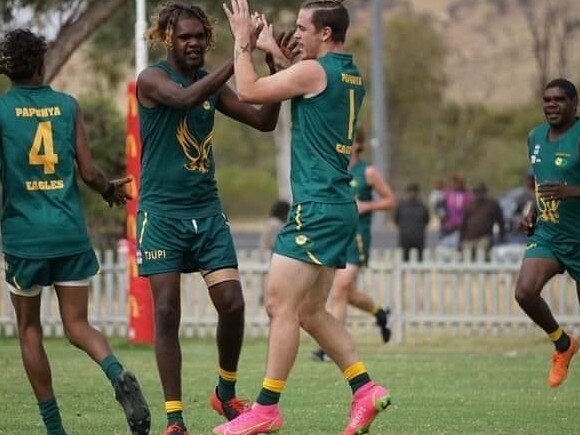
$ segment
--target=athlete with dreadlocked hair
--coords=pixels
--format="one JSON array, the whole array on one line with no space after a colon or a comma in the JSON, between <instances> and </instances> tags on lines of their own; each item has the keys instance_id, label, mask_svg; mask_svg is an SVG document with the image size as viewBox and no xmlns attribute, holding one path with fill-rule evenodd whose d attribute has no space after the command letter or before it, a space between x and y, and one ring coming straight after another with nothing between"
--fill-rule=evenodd
<instances>
[{"instance_id":1,"label":"athlete with dreadlocked hair","mask_svg":"<svg viewBox=\"0 0 580 435\"><path fill-rule=\"evenodd\" d=\"M244 332L244 302L237 266L237 260L228 222L221 205L214 175L215 167L212 149L215 110L261 131L272 131L276 126L280 106L279 102L264 104L261 108L242 102L226 83L233 73L233 60L229 60L211 73L204 69L205 55L213 43L213 22L199 7L177 2L169 2L160 6L146 35L150 42L165 44L166 58L144 70L139 76L137 83L141 133L143 142L141 182L137 232L139 259L139 274L148 278L152 288L155 311L155 353L164 395L168 423L165 435L180 435L188 433L183 416L181 373L181 353L179 340L180 306L180 282L182 273L200 272L206 283L210 297L218 313L217 331L216 335L219 361L217 386L210 398L212 409L232 420L249 406L237 398L235 387L238 376L237 370Z\"/></svg>"},{"instance_id":2,"label":"athlete with dreadlocked hair","mask_svg":"<svg viewBox=\"0 0 580 435\"><path fill-rule=\"evenodd\" d=\"M65 334L71 343L83 350L100 366L113 386L116 399L123 407L132 434L143 435L149 434L150 422L149 409L134 375L124 369L113 353L105 337L88 323L87 315L90 278L100 269L89 239L76 178L75 162L82 179L90 188L100 193L109 205L122 205L128 197L123 186L131 179L108 180L93 162L87 142L81 113L77 101L69 95L55 91L44 85L44 58L47 47L45 39L25 29L17 29L8 33L0 44L0 71L10 78L12 85L9 91L0 97L0 178L2 185L2 247L6 264L6 280L16 315L23 363L38 404L48 435L66 435L52 385L50 365L43 345L40 312L42 286L54 286L58 299ZM33 433L35 424L31 422L27 431L24 423L21 432Z\"/></svg>"},{"instance_id":3,"label":"athlete with dreadlocked hair","mask_svg":"<svg viewBox=\"0 0 580 435\"><path fill-rule=\"evenodd\" d=\"M364 81L350 54L345 52L344 47L349 21L348 11L340 1L307 1L299 10L294 34L302 55L302 60L268 77L259 77L254 68L252 56L252 17L246 0L231 0L231 7L224 6L235 41L235 83L241 99L254 104L266 104L290 99L292 104L291 179L293 203L288 221L278 234L270 267L266 292L266 306L270 321L266 367L262 387L252 408L235 419L213 429L217 435L250 435L278 431L284 424L278 404L298 352L301 328L310 334L338 366L353 392L350 414L343 435L365 434L378 413L387 408L391 400L388 390L372 381L344 325L325 309L336 268L345 268L347 249L356 234L358 214L350 184L351 178L348 168L359 111L365 94Z\"/></svg>"}]
</instances>

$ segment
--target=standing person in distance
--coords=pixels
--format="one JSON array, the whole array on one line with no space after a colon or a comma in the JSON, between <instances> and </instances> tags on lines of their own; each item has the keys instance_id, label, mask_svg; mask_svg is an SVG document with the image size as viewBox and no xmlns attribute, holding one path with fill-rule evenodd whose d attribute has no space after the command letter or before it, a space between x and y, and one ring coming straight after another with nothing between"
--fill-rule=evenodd
<instances>
[{"instance_id":1,"label":"standing person in distance","mask_svg":"<svg viewBox=\"0 0 580 435\"><path fill-rule=\"evenodd\" d=\"M258 77L253 64L251 37L253 27L247 0L231 0L230 7L224 6L235 41L235 79L238 96L249 103L260 104L292 99L291 180L293 202L289 220L277 237L271 262L266 299L266 306L270 321L266 368L261 390L252 409L229 422L214 428L214 433L219 435L271 433L283 427L283 418L278 404L298 352L301 327L310 334L339 367L353 392L352 404L344 435L366 432L377 414L388 407L391 399L388 390L372 381L345 327L325 309L336 268L344 268L346 261L346 250L356 231L358 215L351 188L348 166L358 116L365 92L364 83L351 55L345 52L344 45L349 22L348 11L341 2L324 0L304 2L299 11L295 36L301 50L302 60L268 77ZM278 48L270 44L270 52Z\"/></svg>"},{"instance_id":2,"label":"standing person in distance","mask_svg":"<svg viewBox=\"0 0 580 435\"><path fill-rule=\"evenodd\" d=\"M280 103L265 104L259 108L241 101L226 83L233 73L233 60L228 60L211 73L204 68L205 57L213 42L213 22L200 7L178 2L168 2L161 5L152 19L153 23L146 35L148 40L165 46L167 58L143 70L137 81L142 146L142 163L137 231L139 275L148 277L152 289L155 314L155 353L164 396L167 419L166 435L188 434L183 414L181 371L182 359L179 336L182 273L200 272L208 288L209 295L219 315L216 334L219 360L217 385L210 397L210 404L215 411L229 419L234 418L248 406L236 396L237 373L244 332L244 301L229 221L223 211L216 184L213 151L214 120L216 109L229 117L263 131L272 131L276 127Z\"/></svg>"},{"instance_id":3,"label":"standing person in distance","mask_svg":"<svg viewBox=\"0 0 580 435\"><path fill-rule=\"evenodd\" d=\"M41 416L48 435L66 435L53 387L50 365L44 346L40 312L42 286L54 286L58 300L65 335L72 344L87 353L101 368L113 386L116 398L123 408L132 434L148 435L150 426L149 410L135 376L124 368L113 353L105 337L88 323L89 280L98 272L99 265L89 239L76 176L76 171L91 189L99 193L110 206L124 204L128 198L124 186L131 179L108 180L92 159L79 106L74 98L44 85L44 59L47 48L44 38L24 29L16 29L6 34L0 45L0 72L8 76L12 85L9 91L0 97L0 159L2 190L2 248L5 256L7 285L16 316L22 360L39 407Z\"/></svg>"},{"instance_id":4,"label":"standing person in distance","mask_svg":"<svg viewBox=\"0 0 580 435\"><path fill-rule=\"evenodd\" d=\"M351 186L357 206L359 216L356 234L347 249L346 256L346 267L336 271L329 299L329 310L341 323L345 324L348 304L353 306L373 316L381 334L382 342L387 343L390 339L391 331L388 325L389 307L383 308L379 305L367 294L357 289L359 272L364 267L368 266L371 242L371 221L373 212L392 209L396 204L396 197L376 167L367 163L361 156L364 152L367 141L365 132L362 128L358 128L353 143L349 166L349 171L352 176ZM313 352L313 356L316 360L325 361L329 359L321 348ZM378 194L376 198L372 198L374 193Z\"/></svg>"},{"instance_id":5,"label":"standing person in distance","mask_svg":"<svg viewBox=\"0 0 580 435\"><path fill-rule=\"evenodd\" d=\"M423 261L423 251L425 247L426 229L430 219L429 209L419 197L419 185L416 183L410 183L405 189L407 194L394 211L394 221L399 230L399 246L403 251L403 261L409 261L410 257L410 251L415 248L418 253L418 260Z\"/></svg>"},{"instance_id":6,"label":"standing person in distance","mask_svg":"<svg viewBox=\"0 0 580 435\"><path fill-rule=\"evenodd\" d=\"M546 121L530 131L528 138L528 156L535 176L536 194L536 204L523 219L522 227L530 237L524 256L515 290L515 298L522 309L548 336L555 346L548 377L548 385L553 388L562 384L567 376L570 363L580 347L577 338L565 332L553 315L541 293L546 283L554 276L567 270L575 282L580 297L580 232L578 226L580 219L580 121L577 116L578 94L574 84L562 78L550 81L545 87L543 95L543 109Z\"/></svg>"}]
</instances>

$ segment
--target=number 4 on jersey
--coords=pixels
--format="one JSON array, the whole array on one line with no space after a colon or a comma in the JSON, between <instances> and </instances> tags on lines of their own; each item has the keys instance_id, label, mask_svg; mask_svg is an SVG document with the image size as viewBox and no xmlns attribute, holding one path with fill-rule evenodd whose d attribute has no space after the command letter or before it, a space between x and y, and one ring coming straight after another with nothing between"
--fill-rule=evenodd
<instances>
[{"instance_id":1,"label":"number 4 on jersey","mask_svg":"<svg viewBox=\"0 0 580 435\"><path fill-rule=\"evenodd\" d=\"M29 165L43 165L44 174L55 174L55 166L58 162L58 155L54 153L53 137L52 132L52 125L50 121L39 122L29 154Z\"/></svg>"}]
</instances>

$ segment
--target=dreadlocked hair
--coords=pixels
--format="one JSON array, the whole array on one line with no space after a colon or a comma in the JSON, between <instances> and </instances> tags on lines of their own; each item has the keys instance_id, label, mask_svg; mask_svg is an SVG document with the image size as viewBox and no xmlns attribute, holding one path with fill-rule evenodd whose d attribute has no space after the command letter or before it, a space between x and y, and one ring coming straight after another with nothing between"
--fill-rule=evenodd
<instances>
[{"instance_id":1,"label":"dreadlocked hair","mask_svg":"<svg viewBox=\"0 0 580 435\"><path fill-rule=\"evenodd\" d=\"M313 9L312 18L312 22L317 31L325 27L329 27L332 31L331 40L335 42L344 43L346 38L346 34L350 23L348 11L344 5L344 0L307 0L302 5L300 9Z\"/></svg>"},{"instance_id":2,"label":"dreadlocked hair","mask_svg":"<svg viewBox=\"0 0 580 435\"><path fill-rule=\"evenodd\" d=\"M44 56L47 50L47 44L44 37L36 35L28 29L21 28L8 32L0 43L0 73L6 75L13 81L30 79L39 69L43 64L44 60Z\"/></svg>"},{"instance_id":3,"label":"dreadlocked hair","mask_svg":"<svg viewBox=\"0 0 580 435\"><path fill-rule=\"evenodd\" d=\"M156 12L152 17L152 26L145 32L145 38L152 44L162 44L169 48L172 48L172 40L175 27L179 19L183 17L190 18L196 18L202 23L206 36L208 49L213 47L214 43L214 28L215 20L209 17L200 7L172 1L168 1L160 5Z\"/></svg>"}]
</instances>

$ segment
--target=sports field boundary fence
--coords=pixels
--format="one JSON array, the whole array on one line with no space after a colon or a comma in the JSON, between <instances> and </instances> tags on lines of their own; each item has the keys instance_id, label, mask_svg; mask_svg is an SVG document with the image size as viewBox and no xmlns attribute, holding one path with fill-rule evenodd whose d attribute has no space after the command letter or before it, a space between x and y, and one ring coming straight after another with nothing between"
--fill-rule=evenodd
<instances>
[{"instance_id":1,"label":"sports field boundary fence","mask_svg":"<svg viewBox=\"0 0 580 435\"><path fill-rule=\"evenodd\" d=\"M514 289L521 261L522 248L500 252L496 250L487 261L481 252L473 258L465 253L437 250L424 251L423 261L419 261L416 253L412 253L409 261L403 261L400 250L373 251L372 260L360 276L359 287L373 297L375 301L391 309L390 321L394 341L401 342L411 335L445 334L470 336L476 335L524 334L539 330L521 311L514 299ZM127 257L121 252L106 251L97 253L101 263L100 273L92 279L89 310L91 322L109 337L126 337L128 329L128 290ZM268 330L268 319L262 302L269 263L269 254L261 251L239 251L239 266L246 303L246 336L251 337L266 337ZM214 337L217 318L203 281L198 274L188 274L182 278L182 307L181 336L186 337ZM566 273L551 280L543 294L562 326L576 331L580 329L580 314L576 285ZM42 294L41 318L45 336L63 336L63 330L58 311L58 303L54 290L45 287ZM0 336L13 336L17 334L13 312L3 275L0 284L2 295L0 299ZM377 334L373 317L349 307L348 326L355 336Z\"/></svg>"}]
</instances>

